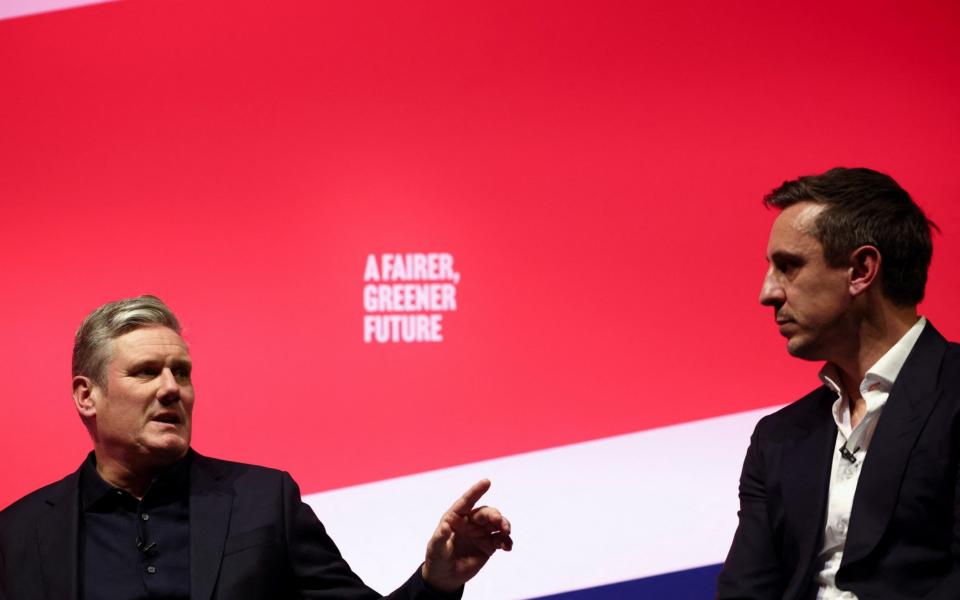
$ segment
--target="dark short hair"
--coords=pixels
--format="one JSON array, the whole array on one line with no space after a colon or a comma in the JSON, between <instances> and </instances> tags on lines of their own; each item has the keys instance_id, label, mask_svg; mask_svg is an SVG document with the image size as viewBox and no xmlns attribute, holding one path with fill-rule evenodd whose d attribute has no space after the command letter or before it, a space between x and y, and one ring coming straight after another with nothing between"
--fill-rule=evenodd
<instances>
[{"instance_id":1,"label":"dark short hair","mask_svg":"<svg viewBox=\"0 0 960 600\"><path fill-rule=\"evenodd\" d=\"M76 333L72 357L72 376L83 375L89 377L99 386L106 387L106 377L105 368L110 359L110 341L135 329L157 325L167 327L180 334L181 327L174 313L157 297L150 295L143 295L107 303L99 307L87 316Z\"/></svg>"},{"instance_id":2,"label":"dark short hair","mask_svg":"<svg viewBox=\"0 0 960 600\"><path fill-rule=\"evenodd\" d=\"M765 206L783 209L802 201L812 201L825 207L816 218L813 234L823 247L825 260L832 268L847 265L852 252L861 245L875 246L881 255L880 281L885 297L899 306L913 306L923 300L928 268L932 257L931 229L939 229L929 220L907 192L890 176L867 168L849 168L837 167L819 175L804 176L785 182L764 197Z\"/></svg>"}]
</instances>

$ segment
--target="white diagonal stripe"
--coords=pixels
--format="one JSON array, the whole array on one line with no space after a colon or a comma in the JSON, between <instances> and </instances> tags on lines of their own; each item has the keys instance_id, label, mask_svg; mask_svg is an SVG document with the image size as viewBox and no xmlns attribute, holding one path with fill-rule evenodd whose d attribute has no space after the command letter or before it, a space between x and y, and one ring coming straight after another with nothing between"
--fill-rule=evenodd
<instances>
[{"instance_id":1,"label":"white diagonal stripe","mask_svg":"<svg viewBox=\"0 0 960 600\"><path fill-rule=\"evenodd\" d=\"M3 0L0 4L0 20L65 9L94 4L103 3L116 0Z\"/></svg>"},{"instance_id":2,"label":"white diagonal stripe","mask_svg":"<svg viewBox=\"0 0 960 600\"><path fill-rule=\"evenodd\" d=\"M515 548L511 554L498 554L466 588L466 600L528 598L645 577L724 561L736 524L738 477L749 437L758 418L774 410L770 408L522 454L305 496L357 573L376 590L387 593L406 579L422 559L426 542L442 512L473 482L487 476L494 484L482 502L501 508L514 525Z\"/></svg>"}]
</instances>

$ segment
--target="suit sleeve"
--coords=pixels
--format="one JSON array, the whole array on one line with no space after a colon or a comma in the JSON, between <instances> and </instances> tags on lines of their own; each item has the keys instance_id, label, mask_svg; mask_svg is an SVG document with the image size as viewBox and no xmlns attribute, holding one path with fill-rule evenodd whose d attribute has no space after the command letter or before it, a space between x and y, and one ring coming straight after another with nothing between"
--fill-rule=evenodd
<instances>
[{"instance_id":1,"label":"suit sleeve","mask_svg":"<svg viewBox=\"0 0 960 600\"><path fill-rule=\"evenodd\" d=\"M302 501L299 488L292 478L284 472L282 479L283 499L285 506L285 534L289 557L289 562L297 592L304 598L330 600L375 600L383 597L364 584L348 565L312 509ZM462 589L454 594L446 594L430 589L423 579L419 566L413 575L396 590L387 597L392 600L458 600L462 593Z\"/></svg>"},{"instance_id":2,"label":"suit sleeve","mask_svg":"<svg viewBox=\"0 0 960 600\"><path fill-rule=\"evenodd\" d=\"M1 547L0 550L0 600L6 600L6 571L5 560Z\"/></svg>"},{"instance_id":3,"label":"suit sleeve","mask_svg":"<svg viewBox=\"0 0 960 600\"><path fill-rule=\"evenodd\" d=\"M718 579L717 600L781 600L786 586L785 573L770 525L768 506L767 484L760 429L758 424L751 438L744 462L739 487L740 509L738 513L739 523L728 555Z\"/></svg>"},{"instance_id":4,"label":"suit sleeve","mask_svg":"<svg viewBox=\"0 0 960 600\"><path fill-rule=\"evenodd\" d=\"M925 596L925 600L955 600L960 589L960 461L956 465L954 492L953 542L952 543L952 567L949 575L930 593Z\"/></svg>"},{"instance_id":5,"label":"suit sleeve","mask_svg":"<svg viewBox=\"0 0 960 600\"><path fill-rule=\"evenodd\" d=\"M941 382L942 389L953 391L945 392L941 402L949 398L953 407L952 422L953 426L947 434L952 443L954 492L953 501L953 537L951 546L952 562L950 573L946 578L942 580L932 592L924 596L925 600L956 600L960 587L960 434L960 406L960 363L957 358L960 353L960 345L950 344L947 356L944 360L944 365L950 365L944 369L949 379Z\"/></svg>"}]
</instances>

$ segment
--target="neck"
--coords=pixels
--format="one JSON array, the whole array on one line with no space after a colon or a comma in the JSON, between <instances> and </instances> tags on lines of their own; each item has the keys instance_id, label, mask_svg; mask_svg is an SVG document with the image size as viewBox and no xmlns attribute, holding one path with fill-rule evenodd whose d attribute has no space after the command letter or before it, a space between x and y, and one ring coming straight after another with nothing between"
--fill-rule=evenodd
<instances>
[{"instance_id":1,"label":"neck","mask_svg":"<svg viewBox=\"0 0 960 600\"><path fill-rule=\"evenodd\" d=\"M103 480L112 486L124 490L139 500L145 496L147 490L155 477L170 465L139 464L132 461L120 459L110 454L101 448L94 448L97 472Z\"/></svg>"},{"instance_id":2,"label":"neck","mask_svg":"<svg viewBox=\"0 0 960 600\"><path fill-rule=\"evenodd\" d=\"M865 408L859 389L868 369L872 366L898 342L917 321L919 317L915 306L905 307L898 307L884 300L867 313L865 317L858 320L850 335L847 347L840 353L829 360L838 370L846 393L850 401L851 414L856 416L859 409Z\"/></svg>"}]
</instances>

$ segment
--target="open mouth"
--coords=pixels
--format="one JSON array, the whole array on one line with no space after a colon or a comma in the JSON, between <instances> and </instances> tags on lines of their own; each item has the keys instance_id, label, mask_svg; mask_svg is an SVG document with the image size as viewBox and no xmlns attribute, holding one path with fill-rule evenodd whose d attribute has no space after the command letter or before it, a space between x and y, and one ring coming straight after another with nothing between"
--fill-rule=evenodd
<instances>
[{"instance_id":1,"label":"open mouth","mask_svg":"<svg viewBox=\"0 0 960 600\"><path fill-rule=\"evenodd\" d=\"M161 414L153 417L152 420L154 421L171 424L180 424L181 420L179 416L174 414Z\"/></svg>"}]
</instances>

